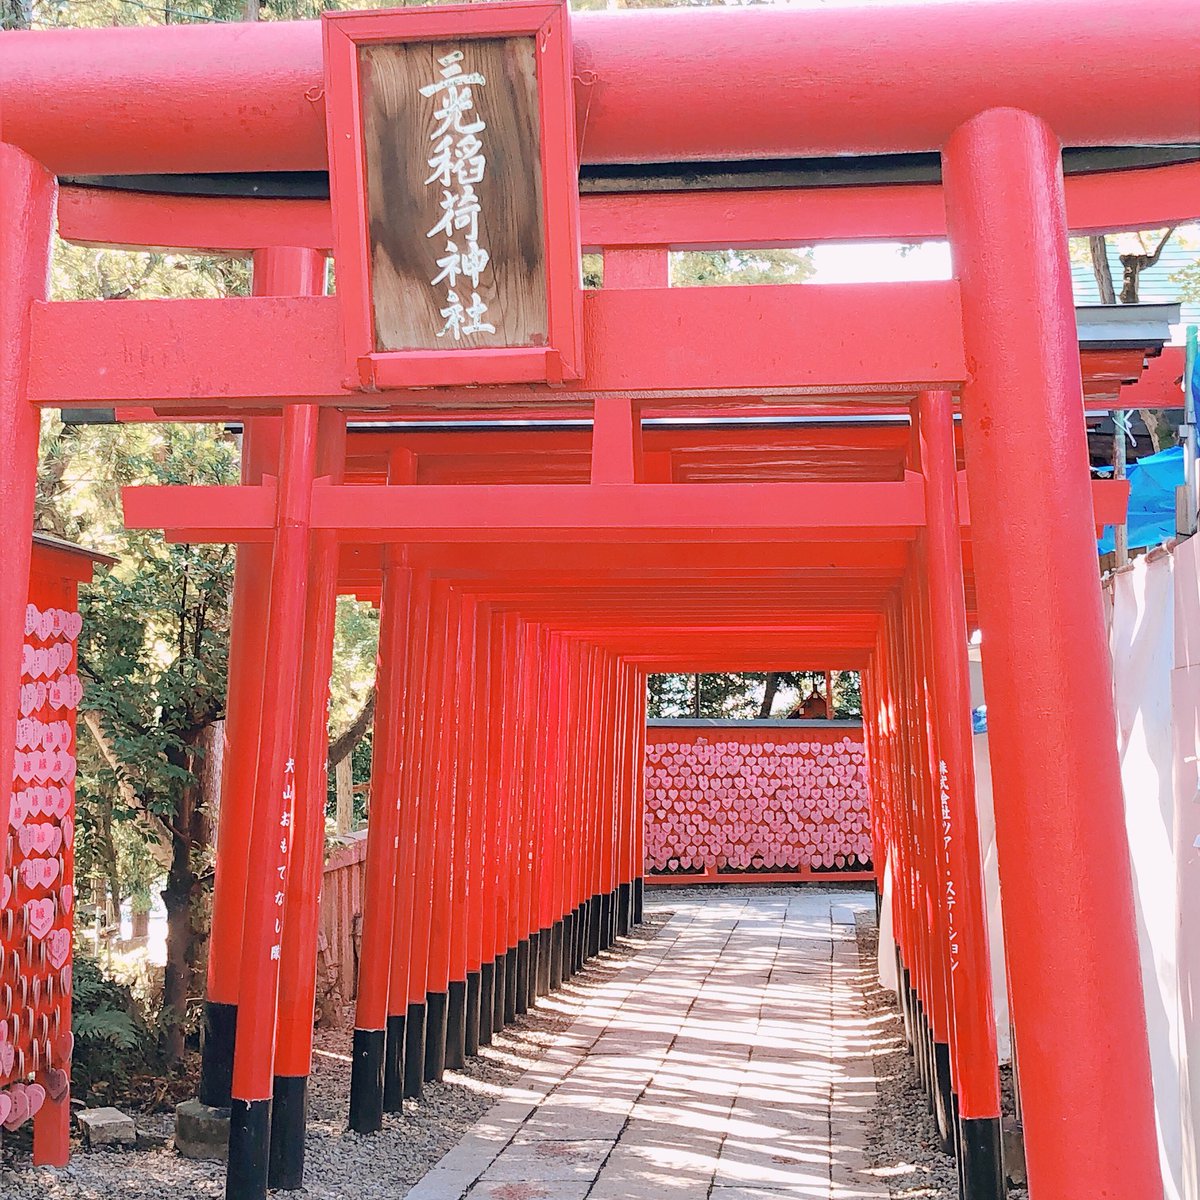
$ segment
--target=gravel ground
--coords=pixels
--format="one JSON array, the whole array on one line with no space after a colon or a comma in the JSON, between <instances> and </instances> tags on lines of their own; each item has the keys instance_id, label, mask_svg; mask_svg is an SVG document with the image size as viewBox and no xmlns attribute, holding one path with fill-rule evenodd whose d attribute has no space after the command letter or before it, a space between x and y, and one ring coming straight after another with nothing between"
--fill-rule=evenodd
<instances>
[{"instance_id":1,"label":"gravel ground","mask_svg":"<svg viewBox=\"0 0 1200 1200\"><path fill-rule=\"evenodd\" d=\"M912 1060L905 1047L903 1025L894 994L879 987L877 973L878 929L873 912L858 913L857 934L866 1009L871 1021L875 1043L873 1055L876 1072L878 1101L868 1139L874 1176L886 1181L892 1200L959 1200L955 1160L942 1152L936 1143L933 1119L929 1112L925 1093L912 1070ZM1011 1113L1011 1075L1005 1070L1002 1077L1007 1089L1005 1110ZM1010 1188L1009 1200L1023 1200L1027 1195L1024 1189Z\"/></svg>"},{"instance_id":2,"label":"gravel ground","mask_svg":"<svg viewBox=\"0 0 1200 1200\"><path fill-rule=\"evenodd\" d=\"M442 1084L427 1084L422 1101L406 1101L403 1117L387 1117L382 1133L365 1138L346 1130L350 1072L350 1030L320 1031L315 1037L313 1073L310 1082L310 1118L306 1152L306 1183L302 1191L278 1194L322 1200L400 1200L494 1103L503 1090L534 1064L544 1048L582 1011L592 986L611 977L638 949L655 936L671 914L656 909L641 927L594 961L562 989L498 1035L463 1072L448 1072ZM33 1167L28 1158L28 1138L8 1140L0 1167L0 1198L7 1200L221 1200L224 1188L224 1166L183 1159L170 1147L141 1151L88 1153L76 1145L70 1166L61 1170ZM139 1117L139 1131L168 1136L174 1127L172 1115Z\"/></svg>"}]
</instances>

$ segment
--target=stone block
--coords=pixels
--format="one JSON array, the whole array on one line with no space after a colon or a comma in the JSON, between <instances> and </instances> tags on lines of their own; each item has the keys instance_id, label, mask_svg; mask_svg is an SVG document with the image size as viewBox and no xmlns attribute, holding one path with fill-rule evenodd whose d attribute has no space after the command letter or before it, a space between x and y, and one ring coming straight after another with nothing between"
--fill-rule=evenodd
<instances>
[{"instance_id":1,"label":"stone block","mask_svg":"<svg viewBox=\"0 0 1200 1200\"><path fill-rule=\"evenodd\" d=\"M186 1158L226 1162L228 1155L229 1124L230 1116L229 1108L216 1108L203 1104L197 1098L179 1104L176 1109L175 1149Z\"/></svg>"},{"instance_id":2,"label":"stone block","mask_svg":"<svg viewBox=\"0 0 1200 1200\"><path fill-rule=\"evenodd\" d=\"M77 1120L86 1146L91 1149L111 1147L132 1147L136 1144L137 1132L134 1120L114 1107L84 1109L77 1114Z\"/></svg>"},{"instance_id":3,"label":"stone block","mask_svg":"<svg viewBox=\"0 0 1200 1200\"><path fill-rule=\"evenodd\" d=\"M1023 1125L1014 1118L1005 1117L1002 1124L1002 1154L1005 1173L1009 1185L1015 1187L1024 1187L1027 1183L1026 1165L1023 1130Z\"/></svg>"}]
</instances>

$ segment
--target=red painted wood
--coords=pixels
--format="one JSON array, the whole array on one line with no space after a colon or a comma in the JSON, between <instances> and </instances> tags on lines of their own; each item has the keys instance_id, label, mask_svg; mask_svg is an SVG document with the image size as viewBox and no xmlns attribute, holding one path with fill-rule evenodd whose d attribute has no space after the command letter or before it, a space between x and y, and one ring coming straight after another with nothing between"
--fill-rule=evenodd
<instances>
[{"instance_id":1,"label":"red painted wood","mask_svg":"<svg viewBox=\"0 0 1200 1200\"><path fill-rule=\"evenodd\" d=\"M765 390L871 392L959 382L966 376L960 346L957 288L950 282L931 283L635 289L588 292L584 298L585 392L618 390L695 395L733 390L751 395ZM210 401L252 408L299 398L345 403L349 381L343 360L338 297L260 297L205 300L45 303L34 306L30 395L34 402L61 406L121 403L201 409ZM264 346L290 344L294 350L280 362L263 352ZM62 355L66 345L88 345L88 356ZM440 402L461 406L461 392L451 391ZM526 404L540 393L526 389L514 393ZM542 394L562 404L568 394L560 390ZM504 382L485 370L478 381L491 384ZM449 384L451 379L418 378L413 382ZM729 328L741 328L744 338L728 339Z\"/></svg>"},{"instance_id":2,"label":"red painted wood","mask_svg":"<svg viewBox=\"0 0 1200 1200\"><path fill-rule=\"evenodd\" d=\"M281 956L277 1041L276 1076L297 1077L310 1074L320 914L319 903L324 867L328 763L329 676L332 668L336 602L336 565L339 536L331 530L314 535L310 562L304 643L307 648L302 664L299 694L294 835ZM317 472L338 479L344 462L345 420L342 414L325 410L318 421Z\"/></svg>"},{"instance_id":3,"label":"red painted wood","mask_svg":"<svg viewBox=\"0 0 1200 1200\"><path fill-rule=\"evenodd\" d=\"M412 577L400 546L391 546L385 558L377 672L377 705L374 730L368 835L362 929L362 952L358 980L355 1029L384 1031L389 1008L390 960L397 885L397 842L401 825L404 725ZM396 469L403 474L409 464L400 461Z\"/></svg>"},{"instance_id":4,"label":"red painted wood","mask_svg":"<svg viewBox=\"0 0 1200 1200\"><path fill-rule=\"evenodd\" d=\"M1190 0L1160 0L1151 29L1136 0L1106 0L1101 20L1089 0L960 0L956 3L818 8L576 14L573 24L577 73L589 84L580 100L584 162L662 162L936 150L960 122L989 106L1015 105L1039 112L1069 144L1151 144L1198 140L1200 119L1194 104L1193 9ZM316 23L268 23L24 32L0 45L0 102L6 113L5 136L60 173L314 170L326 162L320 36ZM768 108L746 83L766 61L783 73ZM1121 103L1096 106L1096 93L1121 98ZM113 78L124 81L119 97L110 86ZM1142 61L1156 63L1148 78Z\"/></svg>"},{"instance_id":5,"label":"red painted wood","mask_svg":"<svg viewBox=\"0 0 1200 1200\"><path fill-rule=\"evenodd\" d=\"M605 286L665 287L667 266L662 250L746 247L794 247L824 240L882 238L914 241L946 237L945 210L941 186L924 185L622 194L586 193L580 197L581 244L606 251ZM273 246L305 245L328 249L332 242L330 207L326 201L183 197L69 186L60 190L58 217L59 234L68 241L107 246L246 251ZM1200 185L1200 162L1069 177L1065 182L1069 227L1076 233L1168 226L1193 219ZM641 254L641 247L653 251L646 262L655 275L627 276L620 255Z\"/></svg>"},{"instance_id":6,"label":"red painted wood","mask_svg":"<svg viewBox=\"0 0 1200 1200\"><path fill-rule=\"evenodd\" d=\"M1079 383L1058 142L1043 120L1009 109L983 113L957 131L944 155L949 223L963 295L965 345L976 366L963 398L965 445L970 486L995 794L997 844L1005 902L1004 920L1023 1099L1030 1191L1067 1200L1088 1200L1106 1191L1157 1200L1161 1189L1107 646L1095 556L1092 513L1085 500L1088 466ZM1017 236L1031 252L1019 265L1005 254ZM1016 172L1026 183L1016 191L1004 185ZM1024 398L997 420L1007 397Z\"/></svg>"},{"instance_id":7,"label":"red painted wood","mask_svg":"<svg viewBox=\"0 0 1200 1200\"><path fill-rule=\"evenodd\" d=\"M975 798L970 692L967 657L968 632L964 599L961 541L954 533L958 525L955 451L950 397L945 393L926 393L920 399L917 419L926 487L928 526L924 542L930 627L928 664L934 692L937 796L935 845L944 847L943 892L948 921L955 1075L961 1115L968 1119L1000 1117L1000 1103L995 1017L993 1009L988 933Z\"/></svg>"},{"instance_id":8,"label":"red painted wood","mask_svg":"<svg viewBox=\"0 0 1200 1200\"><path fill-rule=\"evenodd\" d=\"M33 1158L40 1165L65 1166L70 1155L71 983L75 896L75 827L76 716L81 698L77 650L81 627L77 584L91 579L94 556L73 547L35 542L29 555L21 628L15 731L10 769L5 774L6 813L1 827L7 852L6 872L0 880L0 950L5 964L0 979L0 1105L10 1131L33 1119Z\"/></svg>"}]
</instances>

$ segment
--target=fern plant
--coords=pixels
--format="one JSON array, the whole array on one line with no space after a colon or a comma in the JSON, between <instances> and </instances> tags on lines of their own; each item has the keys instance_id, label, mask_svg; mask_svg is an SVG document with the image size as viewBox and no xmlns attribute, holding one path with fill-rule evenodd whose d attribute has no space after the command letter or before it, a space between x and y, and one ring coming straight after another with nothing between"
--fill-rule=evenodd
<instances>
[{"instance_id":1,"label":"fern plant","mask_svg":"<svg viewBox=\"0 0 1200 1200\"><path fill-rule=\"evenodd\" d=\"M131 1075L151 1069L156 1051L156 1040L136 999L128 987L106 976L95 958L79 953L74 961L72 1023L75 1039L72 1073L73 1092L84 1100L101 1084L103 1090L121 1086Z\"/></svg>"}]
</instances>

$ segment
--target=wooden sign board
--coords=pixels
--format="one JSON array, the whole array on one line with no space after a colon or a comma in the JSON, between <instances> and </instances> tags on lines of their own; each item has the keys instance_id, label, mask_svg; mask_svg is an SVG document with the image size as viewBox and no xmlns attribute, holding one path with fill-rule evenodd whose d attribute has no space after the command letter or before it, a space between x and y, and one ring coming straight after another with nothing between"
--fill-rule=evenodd
<instances>
[{"instance_id":1,"label":"wooden sign board","mask_svg":"<svg viewBox=\"0 0 1200 1200\"><path fill-rule=\"evenodd\" d=\"M581 376L581 295L576 148L566 5L507 3L324 15L323 24L336 268L352 381L364 390L529 382L556 383Z\"/></svg>"}]
</instances>

